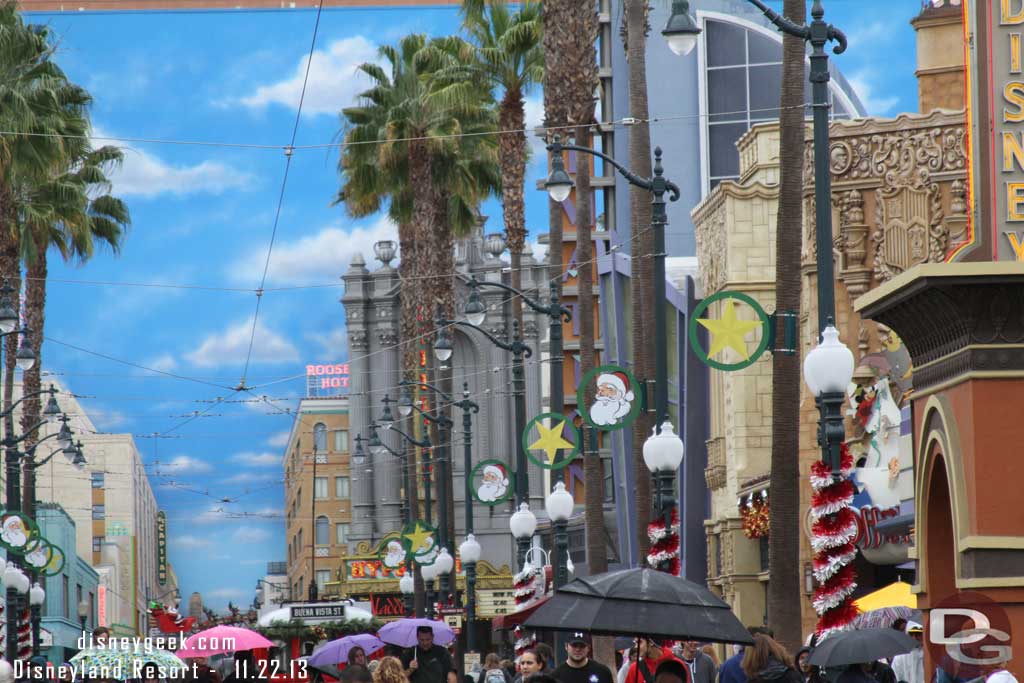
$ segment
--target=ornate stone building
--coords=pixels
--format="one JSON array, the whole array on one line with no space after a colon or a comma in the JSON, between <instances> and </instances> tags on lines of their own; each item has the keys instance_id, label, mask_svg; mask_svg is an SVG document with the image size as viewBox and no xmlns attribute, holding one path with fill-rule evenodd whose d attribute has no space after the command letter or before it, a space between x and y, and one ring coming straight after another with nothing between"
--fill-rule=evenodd
<instances>
[{"instance_id":1,"label":"ornate stone building","mask_svg":"<svg viewBox=\"0 0 1024 683\"><path fill-rule=\"evenodd\" d=\"M371 271L362 256L357 255L344 275L345 291L343 298L349 341L349 421L352 437L369 437L369 424L380 415L385 394L397 400L403 342L399 338L399 274L392 263L397 255L394 241L373 245L379 265ZM471 396L481 407L473 419L473 463L494 458L514 466L515 452L511 366L511 354L498 348L478 333L456 325L453 331L453 386L460 390L466 381ZM375 543L389 533L400 530L404 521L404 461L391 455L369 458L365 467L352 467L352 506L350 544ZM500 233L483 236L482 227L476 234L456 243L457 307L460 311L466 297L464 282L473 274L480 281L508 279L507 264L499 258L506 246ZM513 503L492 508L474 502L475 533L483 548L483 559L497 567L514 565L514 545L507 522ZM540 347L540 330L546 331L547 321L524 309L524 338L535 353L526 360L527 417L540 413L542 379L547 374ZM486 288L480 294L488 309L484 326L490 333L507 341L511 336L511 312L508 293ZM456 422L455 453L452 462L456 548L464 533L464 473L458 410L452 414ZM546 267L525 254L523 284L529 294L537 299L538 282L547 296ZM531 462L528 474L532 510L543 516L544 472ZM403 444L397 435L380 429L380 439L399 453ZM433 361L431 348L418 348L426 369ZM423 296L429 297L429 282L423 283ZM435 526L438 518L436 508L432 516ZM437 505L437 485L432 498Z\"/></svg>"},{"instance_id":2,"label":"ornate stone building","mask_svg":"<svg viewBox=\"0 0 1024 683\"><path fill-rule=\"evenodd\" d=\"M875 360L885 355L891 371L908 355L890 329L859 318L853 300L919 264L941 262L956 245L967 238L968 214L966 195L967 151L963 113L935 108L923 114L904 114L892 119L861 119L834 122L830 128L837 323L842 338L862 361L855 379L867 385L884 375ZM743 371L711 373L711 424L706 475L712 494L711 516L707 522L709 584L729 601L746 624L760 623L764 618L767 577L767 539L749 539L742 529L741 507L769 497L772 366L767 355ZM737 181L723 181L694 212L702 282L706 296L725 289L750 294L767 312L774 309L775 233L778 185L778 131L775 123L757 125L738 142L741 172ZM877 513L862 514L858 568L862 593L915 572L907 560L914 508L912 489L912 452L905 446L894 463L882 463L892 474L884 484L897 503L885 512L893 518L875 526ZM803 355L815 344L817 330L812 148L810 127L806 139L804 230L802 260L803 286L799 336ZM821 455L816 440L818 412L806 389L802 389L800 455L802 473ZM942 28L959 20L950 12L925 10L917 23L919 44L959 34ZM809 634L816 620L810 601L810 546L805 532L800 554L805 570L804 627ZM933 70L923 69L921 103L934 103ZM869 436L852 419L848 425L849 441L857 445ZM902 382L901 395L909 393L909 366L893 376ZM808 508L811 491L806 481L801 492L801 507ZM938 54L932 44L925 44L923 54ZM902 428L909 429L908 413L904 411Z\"/></svg>"}]
</instances>

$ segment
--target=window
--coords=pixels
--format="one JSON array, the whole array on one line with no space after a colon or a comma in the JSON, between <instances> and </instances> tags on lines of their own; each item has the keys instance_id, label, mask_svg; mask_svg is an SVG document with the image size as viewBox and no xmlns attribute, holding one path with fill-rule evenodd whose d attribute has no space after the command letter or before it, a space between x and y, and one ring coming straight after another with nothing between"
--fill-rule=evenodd
<instances>
[{"instance_id":1,"label":"window","mask_svg":"<svg viewBox=\"0 0 1024 683\"><path fill-rule=\"evenodd\" d=\"M70 596L69 577L65 574L62 578L62 586L63 608L64 616L67 620L71 618L70 603Z\"/></svg>"},{"instance_id":2,"label":"window","mask_svg":"<svg viewBox=\"0 0 1024 683\"><path fill-rule=\"evenodd\" d=\"M330 570L316 570L316 582L318 590L318 593L322 595L325 591L325 587L330 578Z\"/></svg>"},{"instance_id":3,"label":"window","mask_svg":"<svg viewBox=\"0 0 1024 683\"><path fill-rule=\"evenodd\" d=\"M350 531L350 525L346 523L336 523L336 544L343 544L347 543Z\"/></svg>"},{"instance_id":4,"label":"window","mask_svg":"<svg viewBox=\"0 0 1024 683\"><path fill-rule=\"evenodd\" d=\"M92 507L92 519L97 520L105 520L105 509L104 505L99 504L99 505L94 504Z\"/></svg>"},{"instance_id":5,"label":"window","mask_svg":"<svg viewBox=\"0 0 1024 683\"><path fill-rule=\"evenodd\" d=\"M326 499L328 496L328 479L325 477L316 477L314 481L314 497L318 500Z\"/></svg>"},{"instance_id":6,"label":"window","mask_svg":"<svg viewBox=\"0 0 1024 683\"><path fill-rule=\"evenodd\" d=\"M78 606L82 604L84 596L83 593L83 589L81 584L76 584L76 614L77 612Z\"/></svg>"},{"instance_id":7,"label":"window","mask_svg":"<svg viewBox=\"0 0 1024 683\"><path fill-rule=\"evenodd\" d=\"M92 472L91 474L92 488L104 488L104 472Z\"/></svg>"},{"instance_id":8,"label":"window","mask_svg":"<svg viewBox=\"0 0 1024 683\"><path fill-rule=\"evenodd\" d=\"M95 605L95 595L93 592L89 592L88 597L89 610L90 620L91 625L95 625L96 614Z\"/></svg>"},{"instance_id":9,"label":"window","mask_svg":"<svg viewBox=\"0 0 1024 683\"><path fill-rule=\"evenodd\" d=\"M345 453L349 451L349 432L346 430L334 430L334 452Z\"/></svg>"},{"instance_id":10,"label":"window","mask_svg":"<svg viewBox=\"0 0 1024 683\"><path fill-rule=\"evenodd\" d=\"M350 479L344 476L335 477L335 497L341 499L350 499Z\"/></svg>"},{"instance_id":11,"label":"window","mask_svg":"<svg viewBox=\"0 0 1024 683\"><path fill-rule=\"evenodd\" d=\"M317 423L314 427L313 433L314 437L314 451L321 453L327 453L327 429L325 424L321 423Z\"/></svg>"},{"instance_id":12,"label":"window","mask_svg":"<svg viewBox=\"0 0 1024 683\"><path fill-rule=\"evenodd\" d=\"M106 538L102 536L94 536L92 540L92 550L97 553L102 551L102 546Z\"/></svg>"},{"instance_id":13,"label":"window","mask_svg":"<svg viewBox=\"0 0 1024 683\"><path fill-rule=\"evenodd\" d=\"M295 504L297 509L301 509L301 504L302 492L301 488L299 488L296 493Z\"/></svg>"},{"instance_id":14,"label":"window","mask_svg":"<svg viewBox=\"0 0 1024 683\"><path fill-rule=\"evenodd\" d=\"M297 597L301 597L303 593L303 579L304 578L300 577L297 584Z\"/></svg>"},{"instance_id":15,"label":"window","mask_svg":"<svg viewBox=\"0 0 1024 683\"><path fill-rule=\"evenodd\" d=\"M297 544L297 553L301 553L304 547L303 538L303 529L299 529L298 533Z\"/></svg>"},{"instance_id":16,"label":"window","mask_svg":"<svg viewBox=\"0 0 1024 683\"><path fill-rule=\"evenodd\" d=\"M315 527L315 541L316 545L329 545L329 532L330 524L328 518L325 516L320 516L316 518Z\"/></svg>"}]
</instances>

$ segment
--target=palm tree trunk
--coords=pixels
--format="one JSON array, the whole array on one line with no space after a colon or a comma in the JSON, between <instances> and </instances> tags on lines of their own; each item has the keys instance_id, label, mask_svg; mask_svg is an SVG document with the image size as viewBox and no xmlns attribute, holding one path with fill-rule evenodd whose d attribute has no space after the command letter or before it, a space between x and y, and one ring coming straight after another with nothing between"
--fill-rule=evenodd
<instances>
[{"instance_id":1,"label":"palm tree trunk","mask_svg":"<svg viewBox=\"0 0 1024 683\"><path fill-rule=\"evenodd\" d=\"M20 292L21 284L19 240L13 230L15 222L8 204L4 212L7 216L6 227L0 228L0 275L13 290L11 297L11 304L15 311L20 311ZM4 419L4 434L12 439L16 436L13 416L14 386L17 348L19 335L14 334L4 338L4 375L3 408L7 414Z\"/></svg>"},{"instance_id":2,"label":"palm tree trunk","mask_svg":"<svg viewBox=\"0 0 1024 683\"><path fill-rule=\"evenodd\" d=\"M43 239L36 239L36 258L26 266L26 325L30 330L27 341L35 355L36 361L34 365L23 373L23 395L27 396L41 390L42 355L41 350L44 333L47 267L47 244L44 235ZM22 405L23 409L21 421L22 433L27 434L31 428L39 422L40 416L41 402L39 397L27 399ZM23 509L31 518L35 516L35 467L26 467L24 476ZM38 429L25 442L26 449L36 443L38 436Z\"/></svg>"},{"instance_id":3,"label":"palm tree trunk","mask_svg":"<svg viewBox=\"0 0 1024 683\"><path fill-rule=\"evenodd\" d=\"M654 328L653 307L649 304L653 285L664 287L664 283L652 283L654 236L651 228L651 193L630 185L631 243L631 291L633 369L637 377L648 380L654 377L655 337L648 332ZM641 122L629 129L629 168L642 177L652 177L650 130L648 124L649 112L646 73L646 51L647 0L625 0L629 86L629 115ZM642 457L642 445L651 433L655 422L650 401L646 410L641 412L632 429L634 460L634 480L636 495L636 529L639 561L643 563L649 551L648 527L652 509L651 477Z\"/></svg>"},{"instance_id":4,"label":"palm tree trunk","mask_svg":"<svg viewBox=\"0 0 1024 683\"><path fill-rule=\"evenodd\" d=\"M419 276L421 266L419 252L412 225L401 223L398 227L399 245L401 259L399 264L400 290L400 336L403 343L402 350L402 375L405 380L414 380L418 365L418 345L413 341L418 334L418 315L422 290Z\"/></svg>"},{"instance_id":5,"label":"palm tree trunk","mask_svg":"<svg viewBox=\"0 0 1024 683\"><path fill-rule=\"evenodd\" d=\"M499 108L499 130L516 132L506 132L499 136L499 155L501 168L503 217L505 224L507 245L511 256L511 285L518 290L522 288L521 257L524 249L526 236L524 200L524 184L527 149L526 134L522 132L525 128L524 98L519 90L507 90ZM523 324L521 299L515 296L512 300L512 313L522 329Z\"/></svg>"},{"instance_id":6,"label":"palm tree trunk","mask_svg":"<svg viewBox=\"0 0 1024 683\"><path fill-rule=\"evenodd\" d=\"M793 455L799 451L799 430L792 428L800 422L800 355L773 354L772 439L770 486L771 490L769 556L772 579L768 584L768 621L780 643L791 652L801 646L801 603L793 598L801 589L800 567L799 462ZM780 127L780 181L776 247L776 311L799 311L801 296L800 264L802 231L803 154L805 129L804 105L804 73L805 51L804 40L786 35L784 39ZM784 15L800 25L805 21L805 3L801 0L784 0ZM784 317L780 316L776 333L782 338Z\"/></svg>"}]
</instances>

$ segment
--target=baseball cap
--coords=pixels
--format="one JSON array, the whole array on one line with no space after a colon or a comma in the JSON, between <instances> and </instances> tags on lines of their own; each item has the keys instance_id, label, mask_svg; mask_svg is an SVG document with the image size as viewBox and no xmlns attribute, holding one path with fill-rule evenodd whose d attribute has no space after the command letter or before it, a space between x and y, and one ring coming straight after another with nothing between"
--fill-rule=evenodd
<instances>
[{"instance_id":1,"label":"baseball cap","mask_svg":"<svg viewBox=\"0 0 1024 683\"><path fill-rule=\"evenodd\" d=\"M578 631L573 633L572 633L568 640L568 644L575 644L580 643L590 645L591 641L589 634L584 632Z\"/></svg>"},{"instance_id":2,"label":"baseball cap","mask_svg":"<svg viewBox=\"0 0 1024 683\"><path fill-rule=\"evenodd\" d=\"M920 623L909 621L906 627L906 633L923 633L923 627Z\"/></svg>"}]
</instances>

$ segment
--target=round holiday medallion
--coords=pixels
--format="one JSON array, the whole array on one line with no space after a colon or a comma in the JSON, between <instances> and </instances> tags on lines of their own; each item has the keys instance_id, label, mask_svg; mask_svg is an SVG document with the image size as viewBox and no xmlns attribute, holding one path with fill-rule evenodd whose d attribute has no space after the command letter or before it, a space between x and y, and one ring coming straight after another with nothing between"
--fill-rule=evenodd
<instances>
[{"instance_id":1,"label":"round holiday medallion","mask_svg":"<svg viewBox=\"0 0 1024 683\"><path fill-rule=\"evenodd\" d=\"M507 501L513 495L513 488L510 484L512 475L504 462L492 459L479 462L471 471L470 482L472 496L479 502L492 507Z\"/></svg>"},{"instance_id":2,"label":"round holiday medallion","mask_svg":"<svg viewBox=\"0 0 1024 683\"><path fill-rule=\"evenodd\" d=\"M550 412L537 415L528 423L521 437L522 445L531 461L545 469L554 470L566 468L577 456L582 440L580 430L563 414ZM570 441L565 438L564 432L567 428L571 430L574 440ZM543 455L534 454L534 451L543 451ZM537 436L532 436L535 431Z\"/></svg>"},{"instance_id":3,"label":"round holiday medallion","mask_svg":"<svg viewBox=\"0 0 1024 683\"><path fill-rule=\"evenodd\" d=\"M625 428L634 422L642 407L642 395L637 393L639 386L633 374L628 370L616 365L602 365L591 370L582 378L577 390L577 406L580 413L589 425L603 431L611 431ZM594 390L594 401L588 405L585 398L586 389L592 386Z\"/></svg>"},{"instance_id":4,"label":"round holiday medallion","mask_svg":"<svg viewBox=\"0 0 1024 683\"><path fill-rule=\"evenodd\" d=\"M743 292L722 291L705 298L694 309L691 314L688 327L690 345L697 357L708 366L719 370L730 371L743 369L757 361L767 348L771 336L770 319L755 299ZM757 320L745 320L737 317L736 300L750 307L757 316ZM721 317L717 319L708 319L699 317L715 302L724 301ZM734 363L727 363L711 358L727 349L731 350L742 359ZM698 324L709 331L709 348L705 351L699 342ZM752 353L747 347L746 336L761 329L760 339Z\"/></svg>"}]
</instances>

